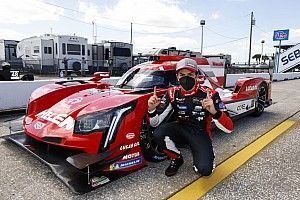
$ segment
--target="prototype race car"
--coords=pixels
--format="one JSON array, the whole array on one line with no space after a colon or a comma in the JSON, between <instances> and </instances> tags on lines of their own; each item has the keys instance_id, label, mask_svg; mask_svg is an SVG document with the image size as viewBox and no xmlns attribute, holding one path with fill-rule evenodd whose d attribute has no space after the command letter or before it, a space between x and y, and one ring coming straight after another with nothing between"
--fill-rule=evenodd
<instances>
[{"instance_id":1,"label":"prototype race car","mask_svg":"<svg viewBox=\"0 0 300 200\"><path fill-rule=\"evenodd\" d=\"M156 145L152 140L152 134L153 128L148 125L147 116L147 101L152 94L154 86L156 86L158 95L163 95L168 88L178 85L175 70L176 62L184 57L178 56L160 56L157 60L138 65L132 68L123 75L115 86L100 80L105 77L109 77L108 73L95 73L95 77L88 81L78 80L63 81L43 86L34 91L30 98L23 124L24 131L8 135L6 139L12 141L22 147L48 165L55 174L73 191L77 193L85 193L128 173L145 166L146 161L157 162L165 160L166 156L158 150ZM194 58L199 65L199 76L206 78L203 84L217 89L229 112L230 116L234 118L249 114L259 116L271 102L271 81L263 78L247 78L239 79L232 90L222 88L218 82L204 72L201 68L202 58Z\"/></svg>"}]
</instances>

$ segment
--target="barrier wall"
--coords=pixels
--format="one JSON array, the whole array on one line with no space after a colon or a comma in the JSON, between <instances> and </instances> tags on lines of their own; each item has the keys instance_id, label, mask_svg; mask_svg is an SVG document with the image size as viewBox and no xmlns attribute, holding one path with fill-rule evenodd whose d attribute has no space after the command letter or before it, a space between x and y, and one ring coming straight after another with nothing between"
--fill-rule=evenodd
<instances>
[{"instance_id":1,"label":"barrier wall","mask_svg":"<svg viewBox=\"0 0 300 200\"><path fill-rule=\"evenodd\" d=\"M234 86L236 81L240 78L251 77L259 77L268 78L269 80L270 76L269 73L249 73L245 74L227 74L226 81L226 87L232 87ZM296 79L300 78L300 72L293 72L289 73L274 73L273 76L273 81L280 81Z\"/></svg>"},{"instance_id":2,"label":"barrier wall","mask_svg":"<svg viewBox=\"0 0 300 200\"><path fill-rule=\"evenodd\" d=\"M31 94L35 89L44 85L64 80L65 79L54 79L50 80L46 80L26 81L0 81L0 112L9 110L26 108L28 100ZM226 87L233 87L237 79L244 77L260 77L269 78L269 73L250 73L248 74L227 74L226 81ZM277 81L290 80L300 78L300 72L295 72L291 73L273 73L273 81ZM120 77L112 77L108 79L103 79L102 81L108 82L114 85L116 84ZM81 79L79 80L88 80L88 78Z\"/></svg>"},{"instance_id":3,"label":"barrier wall","mask_svg":"<svg viewBox=\"0 0 300 200\"><path fill-rule=\"evenodd\" d=\"M233 87L235 84L237 80L237 79L249 77L259 77L268 78L269 80L270 76L269 73L248 73L246 74L227 74L226 78L226 82L225 87Z\"/></svg>"},{"instance_id":4,"label":"barrier wall","mask_svg":"<svg viewBox=\"0 0 300 200\"><path fill-rule=\"evenodd\" d=\"M40 87L44 85L54 83L60 81L67 80L65 79L53 79L49 80L45 80L27 81L1 81L0 84L0 112L16 109L22 109L26 108L29 98L32 92L39 87ZM103 81L108 82L112 84L116 84L116 83L119 79L119 77L114 77L107 79L103 79ZM82 78L84 79L79 79L82 80L87 80L91 78Z\"/></svg>"}]
</instances>

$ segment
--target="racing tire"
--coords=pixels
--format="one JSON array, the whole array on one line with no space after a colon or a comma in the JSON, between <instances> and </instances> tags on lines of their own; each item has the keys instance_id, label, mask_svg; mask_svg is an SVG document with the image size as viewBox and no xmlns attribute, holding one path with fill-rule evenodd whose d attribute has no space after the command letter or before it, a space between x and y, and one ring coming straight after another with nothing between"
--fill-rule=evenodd
<instances>
[{"instance_id":1,"label":"racing tire","mask_svg":"<svg viewBox=\"0 0 300 200\"><path fill-rule=\"evenodd\" d=\"M146 161L153 162L160 162L165 160L166 158L167 160L167 156L158 149L158 145L154 142L153 137L153 130L154 130L147 122L146 118L144 118L142 123L140 135L140 144L142 152L143 155Z\"/></svg>"},{"instance_id":2,"label":"racing tire","mask_svg":"<svg viewBox=\"0 0 300 200\"><path fill-rule=\"evenodd\" d=\"M262 83L258 88L257 93L257 97L256 106L254 111L252 115L252 116L257 117L259 117L264 111L265 103L267 99L267 85L264 83Z\"/></svg>"}]
</instances>

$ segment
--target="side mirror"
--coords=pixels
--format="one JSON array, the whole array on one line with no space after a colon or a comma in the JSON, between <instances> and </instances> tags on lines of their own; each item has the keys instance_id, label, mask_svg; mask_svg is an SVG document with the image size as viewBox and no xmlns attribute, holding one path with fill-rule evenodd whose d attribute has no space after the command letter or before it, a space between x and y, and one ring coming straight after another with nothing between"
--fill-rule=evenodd
<instances>
[{"instance_id":1,"label":"side mirror","mask_svg":"<svg viewBox=\"0 0 300 200\"><path fill-rule=\"evenodd\" d=\"M91 79L89 80L94 81L99 81L104 78L110 78L110 73L108 72L95 72L94 75L95 76Z\"/></svg>"}]
</instances>

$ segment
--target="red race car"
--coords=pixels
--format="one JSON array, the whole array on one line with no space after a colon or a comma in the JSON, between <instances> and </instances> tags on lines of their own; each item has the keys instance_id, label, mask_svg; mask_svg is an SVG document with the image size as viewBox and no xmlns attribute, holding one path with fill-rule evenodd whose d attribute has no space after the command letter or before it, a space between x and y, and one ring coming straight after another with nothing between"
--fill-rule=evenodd
<instances>
[{"instance_id":1,"label":"red race car","mask_svg":"<svg viewBox=\"0 0 300 200\"><path fill-rule=\"evenodd\" d=\"M108 73L97 73L90 81L76 80L62 81L39 88L32 93L29 101L26 115L23 124L23 131L6 136L5 138L17 144L33 154L50 167L59 178L73 191L79 193L85 193L128 173L145 166L145 161L157 162L166 159L165 155L158 150L152 139L153 128L147 124L147 101L152 94L155 85L158 89L158 95L162 95L168 88L178 84L175 72L176 62L184 57L176 56L160 56L157 60L138 65L132 68L123 75L115 86L100 80L105 77L109 77ZM226 105L230 115L234 118L249 114L259 116L271 102L271 81L261 78L247 78L239 79L232 91L222 88L216 79L207 75L201 68L202 58L194 58L199 65L199 76L205 77L204 84L217 90Z\"/></svg>"}]
</instances>

